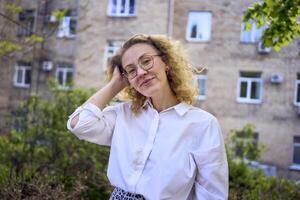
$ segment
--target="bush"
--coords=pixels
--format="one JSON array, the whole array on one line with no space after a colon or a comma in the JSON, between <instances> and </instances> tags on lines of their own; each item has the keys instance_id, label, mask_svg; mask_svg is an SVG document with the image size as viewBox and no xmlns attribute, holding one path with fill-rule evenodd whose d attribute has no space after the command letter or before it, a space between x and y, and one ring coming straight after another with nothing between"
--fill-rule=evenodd
<instances>
[{"instance_id":1,"label":"bush","mask_svg":"<svg viewBox=\"0 0 300 200\"><path fill-rule=\"evenodd\" d=\"M288 199L293 200L300 199L300 185L295 184L292 180L281 179L274 177L269 177L264 175L263 171L258 169L254 169L250 168L247 164L250 160L259 160L262 149L262 145L255 142L253 142L254 128L256 126L248 124L241 130L233 130L230 135L231 140L227 148L227 152L229 168L229 180L230 182L229 199L236 200L248 199L252 200L269 199L275 200L280 199L284 200Z\"/></svg>"},{"instance_id":2,"label":"bush","mask_svg":"<svg viewBox=\"0 0 300 200\"><path fill-rule=\"evenodd\" d=\"M68 131L66 127L66 122L69 115L91 95L92 91L86 91L78 89L67 91L61 91L52 86L53 98L47 100L34 96L23 102L16 111L17 117L11 118L11 123L19 126L18 130L14 129L6 136L0 136L0 193L1 199L108 199L111 188L106 176L109 148L82 141L81 141Z\"/></svg>"}]
</instances>

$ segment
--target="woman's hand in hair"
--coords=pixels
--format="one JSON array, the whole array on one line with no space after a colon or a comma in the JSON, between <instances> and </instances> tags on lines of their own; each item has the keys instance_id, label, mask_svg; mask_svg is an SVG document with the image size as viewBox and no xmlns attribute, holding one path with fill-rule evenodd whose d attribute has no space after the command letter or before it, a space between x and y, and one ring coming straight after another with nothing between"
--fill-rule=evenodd
<instances>
[{"instance_id":1,"label":"woman's hand in hair","mask_svg":"<svg viewBox=\"0 0 300 200\"><path fill-rule=\"evenodd\" d=\"M126 77L122 75L118 67L114 67L114 71L113 72L112 77L109 83L110 83L114 90L117 90L115 91L119 92L125 88L125 87L129 85L129 83Z\"/></svg>"}]
</instances>

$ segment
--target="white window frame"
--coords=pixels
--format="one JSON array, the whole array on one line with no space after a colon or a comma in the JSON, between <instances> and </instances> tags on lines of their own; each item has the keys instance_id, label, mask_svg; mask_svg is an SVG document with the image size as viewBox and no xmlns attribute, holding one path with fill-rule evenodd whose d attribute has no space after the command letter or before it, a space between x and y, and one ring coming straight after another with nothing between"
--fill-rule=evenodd
<instances>
[{"instance_id":1,"label":"white window frame","mask_svg":"<svg viewBox=\"0 0 300 200\"><path fill-rule=\"evenodd\" d=\"M122 4L122 0L115 0L116 2L116 7L113 3L113 0L109 0L109 2L107 10L107 14L108 16L117 17L128 17L137 16L137 0L134 0L134 12L132 13L128 12L130 11L130 0L125 0L125 8L124 13L121 13ZM113 8L114 8L116 12L114 13L112 12Z\"/></svg>"},{"instance_id":2,"label":"white window frame","mask_svg":"<svg viewBox=\"0 0 300 200\"><path fill-rule=\"evenodd\" d=\"M67 85L66 80L67 82L67 74L68 72L72 72L72 75L74 75L74 70L72 65L69 65L72 67L68 67L62 66L65 64L59 65L61 64L58 64L56 70L56 80L57 80L59 85L58 86L59 89L63 90L67 90L71 88L71 87ZM62 86L59 82L59 72L63 72L63 83Z\"/></svg>"},{"instance_id":3,"label":"white window frame","mask_svg":"<svg viewBox=\"0 0 300 200\"><path fill-rule=\"evenodd\" d=\"M207 87L207 75L197 75L195 76L198 88L198 94L197 99L200 100L204 100L206 99ZM204 88L204 95L200 94L200 86L198 80L204 80L205 84L203 90Z\"/></svg>"},{"instance_id":4,"label":"white window frame","mask_svg":"<svg viewBox=\"0 0 300 200\"><path fill-rule=\"evenodd\" d=\"M262 26L263 27L258 28L255 22L249 22L253 25L252 26L251 30L247 31L244 31L244 30L246 23L242 23L241 26L240 41L243 43L256 43L260 41L261 41L263 32L266 27L266 25ZM245 34L250 34L250 39L248 40L244 38L246 38Z\"/></svg>"},{"instance_id":5,"label":"white window frame","mask_svg":"<svg viewBox=\"0 0 300 200\"><path fill-rule=\"evenodd\" d=\"M243 103L260 104L262 103L263 85L263 82L261 76L260 78L252 77L239 77L238 81L237 94L237 102ZM259 97L261 98L257 99L252 99L250 98L251 94L251 88L252 82L256 82L260 83L260 88ZM242 82L246 82L247 84L247 93L246 97L241 97L241 93L240 95L241 90L241 86Z\"/></svg>"},{"instance_id":6,"label":"white window frame","mask_svg":"<svg viewBox=\"0 0 300 200\"><path fill-rule=\"evenodd\" d=\"M188 20L186 32L186 40L190 42L206 42L211 40L211 35L212 17L212 13L208 11L190 11L188 15ZM196 36L195 38L192 38L191 35L194 24L197 27ZM202 35L203 35L203 38L197 36Z\"/></svg>"},{"instance_id":7,"label":"white window frame","mask_svg":"<svg viewBox=\"0 0 300 200\"><path fill-rule=\"evenodd\" d=\"M71 21L73 21L75 20L77 24L77 17L73 16L65 16L60 20L57 32L57 38L71 38L69 39L75 38L76 34L71 33Z\"/></svg>"},{"instance_id":8,"label":"white window frame","mask_svg":"<svg viewBox=\"0 0 300 200\"><path fill-rule=\"evenodd\" d=\"M300 106L300 102L297 102L297 97L298 93L297 95L298 89L300 86L300 80L299 79L295 81L295 85L294 100L294 105L299 106Z\"/></svg>"},{"instance_id":9,"label":"white window frame","mask_svg":"<svg viewBox=\"0 0 300 200\"><path fill-rule=\"evenodd\" d=\"M30 71L30 75L31 73L31 66L29 65L21 65L17 64L15 67L14 82L14 86L24 88L30 88L31 84L32 83L25 83L25 79L26 71ZM21 76L22 82L20 83L18 83L18 71L22 70L20 71L22 71L22 78Z\"/></svg>"},{"instance_id":10,"label":"white window frame","mask_svg":"<svg viewBox=\"0 0 300 200\"><path fill-rule=\"evenodd\" d=\"M109 41L108 41L105 48L103 62L104 60L103 65L103 70L106 71L109 59L116 53L116 51L120 49L122 45L123 41L117 41L119 40L111 41L113 40Z\"/></svg>"},{"instance_id":11,"label":"white window frame","mask_svg":"<svg viewBox=\"0 0 300 200\"><path fill-rule=\"evenodd\" d=\"M289 169L296 170L300 170L300 163L294 163L294 162L293 158L294 160L295 147L300 147L300 143L297 143L293 142L293 148L292 153L293 151L292 156L292 165L289 166ZM293 136L296 137L300 137L300 136Z\"/></svg>"}]
</instances>

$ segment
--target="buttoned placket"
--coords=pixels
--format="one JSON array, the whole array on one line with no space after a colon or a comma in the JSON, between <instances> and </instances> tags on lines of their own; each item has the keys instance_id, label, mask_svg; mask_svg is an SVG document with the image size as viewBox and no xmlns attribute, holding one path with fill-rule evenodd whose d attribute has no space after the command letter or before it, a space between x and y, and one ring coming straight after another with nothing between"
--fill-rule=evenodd
<instances>
[{"instance_id":1,"label":"buttoned placket","mask_svg":"<svg viewBox=\"0 0 300 200\"><path fill-rule=\"evenodd\" d=\"M133 159L133 164L134 172L131 176L129 181L132 185L135 192L136 190L136 186L142 174L144 168L151 152L152 151L155 139L155 138L157 134L159 123L159 114L156 110L152 108L147 108L150 109L151 109L153 115L153 119L150 127L148 136L147 141L143 148L137 150L134 161Z\"/></svg>"}]
</instances>

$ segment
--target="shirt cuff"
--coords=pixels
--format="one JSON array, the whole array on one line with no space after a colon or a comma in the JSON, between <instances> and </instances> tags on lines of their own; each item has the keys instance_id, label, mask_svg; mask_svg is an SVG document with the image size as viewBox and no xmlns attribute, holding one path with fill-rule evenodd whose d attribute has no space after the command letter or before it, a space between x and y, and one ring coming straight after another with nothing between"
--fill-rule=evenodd
<instances>
[{"instance_id":1,"label":"shirt cuff","mask_svg":"<svg viewBox=\"0 0 300 200\"><path fill-rule=\"evenodd\" d=\"M92 113L99 119L101 119L103 116L103 114L100 108L95 105L91 103L88 103L84 105L83 104L82 109L85 110L90 111Z\"/></svg>"}]
</instances>

